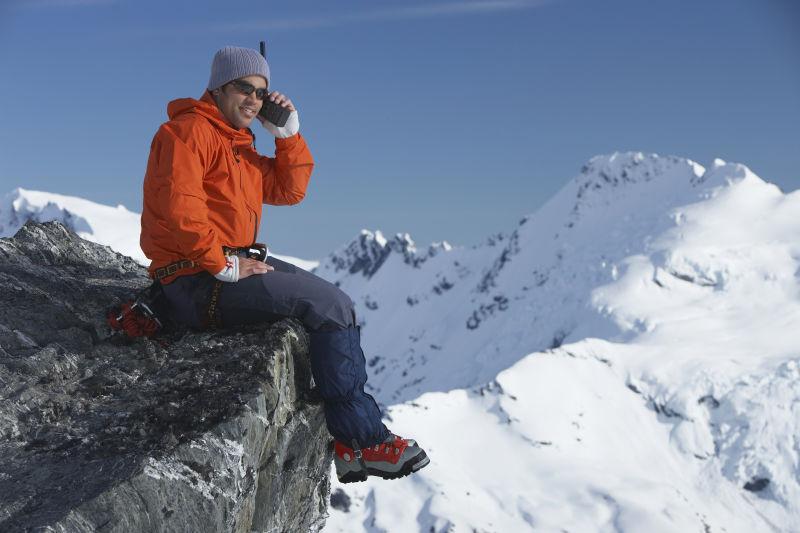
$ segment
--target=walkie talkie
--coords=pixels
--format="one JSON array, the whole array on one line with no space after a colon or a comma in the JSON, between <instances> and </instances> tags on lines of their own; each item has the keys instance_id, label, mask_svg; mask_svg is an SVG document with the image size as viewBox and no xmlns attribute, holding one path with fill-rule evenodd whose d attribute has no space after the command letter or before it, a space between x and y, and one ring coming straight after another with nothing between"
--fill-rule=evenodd
<instances>
[{"instance_id":1,"label":"walkie talkie","mask_svg":"<svg viewBox=\"0 0 800 533\"><path fill-rule=\"evenodd\" d=\"M278 127L283 127L286 123L290 115L291 111L284 107L271 101L266 97L258 114L263 118ZM260 54L266 59L266 46L265 41L260 41Z\"/></svg>"}]
</instances>

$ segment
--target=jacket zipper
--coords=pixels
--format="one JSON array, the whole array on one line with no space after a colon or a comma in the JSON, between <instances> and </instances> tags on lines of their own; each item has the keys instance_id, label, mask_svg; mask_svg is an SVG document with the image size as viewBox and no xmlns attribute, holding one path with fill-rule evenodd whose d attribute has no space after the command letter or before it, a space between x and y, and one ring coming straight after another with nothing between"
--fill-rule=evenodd
<instances>
[{"instance_id":1,"label":"jacket zipper","mask_svg":"<svg viewBox=\"0 0 800 533\"><path fill-rule=\"evenodd\" d=\"M241 167L240 164L239 152L238 148L233 146L233 141L231 141L233 154L237 164L237 168L239 176L240 191L244 200L245 206L249 214L253 220L254 232L254 236L251 244L256 242L258 229L257 224L258 218L254 212L247 203L246 198L246 194L244 190Z\"/></svg>"}]
</instances>

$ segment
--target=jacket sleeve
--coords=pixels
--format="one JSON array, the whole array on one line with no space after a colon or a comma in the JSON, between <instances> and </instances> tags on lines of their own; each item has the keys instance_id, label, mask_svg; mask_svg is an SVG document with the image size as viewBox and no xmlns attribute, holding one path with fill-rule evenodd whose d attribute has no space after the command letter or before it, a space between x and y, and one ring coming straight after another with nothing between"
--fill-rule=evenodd
<instances>
[{"instance_id":1,"label":"jacket sleeve","mask_svg":"<svg viewBox=\"0 0 800 533\"><path fill-rule=\"evenodd\" d=\"M309 149L303 137L298 133L285 139L275 138L276 146L275 157L260 156L260 166L262 174L263 196L263 203L273 205L290 205L297 204L304 198L313 168L314 162Z\"/></svg>"},{"instance_id":2,"label":"jacket sleeve","mask_svg":"<svg viewBox=\"0 0 800 533\"><path fill-rule=\"evenodd\" d=\"M152 185L162 220L174 240L174 245L183 257L194 261L213 275L221 271L227 266L220 242L208 219L207 196L202 185L207 163L198 138L203 133L196 130L189 132L172 123L167 123L160 128L153 141L147 178Z\"/></svg>"}]
</instances>

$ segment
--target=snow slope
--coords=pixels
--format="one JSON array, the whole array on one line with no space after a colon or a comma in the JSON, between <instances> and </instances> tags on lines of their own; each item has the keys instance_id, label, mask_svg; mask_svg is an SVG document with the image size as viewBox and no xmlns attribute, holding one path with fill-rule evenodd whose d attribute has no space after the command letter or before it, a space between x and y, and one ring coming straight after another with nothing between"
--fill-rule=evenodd
<instances>
[{"instance_id":1,"label":"snow slope","mask_svg":"<svg viewBox=\"0 0 800 533\"><path fill-rule=\"evenodd\" d=\"M404 235L389 241L367 232L320 264L319 272L339 282L359 304L374 395L389 407L388 424L395 432L416 437L430 453L432 465L406 480L339 486L326 531L800 531L800 246L800 192L784 194L743 166L716 161L709 170L685 159L631 153L596 157L542 209L523 220L513 232L472 248L437 247L418 255Z\"/></svg>"}]
</instances>

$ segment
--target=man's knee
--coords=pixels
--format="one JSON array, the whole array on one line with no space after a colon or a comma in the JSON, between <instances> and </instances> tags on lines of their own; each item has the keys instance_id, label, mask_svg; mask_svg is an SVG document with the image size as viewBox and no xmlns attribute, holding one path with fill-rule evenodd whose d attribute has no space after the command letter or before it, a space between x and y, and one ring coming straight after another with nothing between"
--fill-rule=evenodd
<instances>
[{"instance_id":1,"label":"man's knee","mask_svg":"<svg viewBox=\"0 0 800 533\"><path fill-rule=\"evenodd\" d=\"M353 300L339 288L331 284L327 295L324 304L320 305L320 311L321 321L319 327L314 329L321 331L333 331L350 328L356 326L355 307Z\"/></svg>"}]
</instances>

